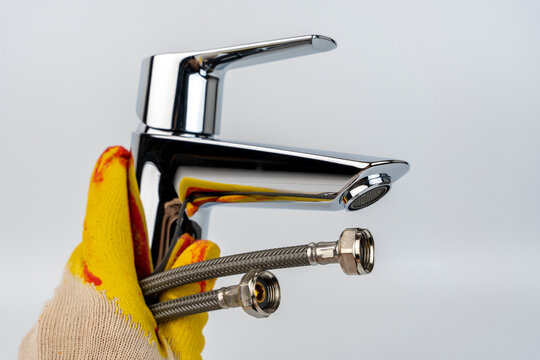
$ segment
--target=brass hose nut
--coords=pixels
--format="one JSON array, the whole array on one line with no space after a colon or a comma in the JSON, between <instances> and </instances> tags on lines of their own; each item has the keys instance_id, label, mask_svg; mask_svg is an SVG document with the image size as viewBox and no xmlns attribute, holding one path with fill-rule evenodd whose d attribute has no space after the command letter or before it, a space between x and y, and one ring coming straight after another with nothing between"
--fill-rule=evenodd
<instances>
[{"instance_id":1,"label":"brass hose nut","mask_svg":"<svg viewBox=\"0 0 540 360\"><path fill-rule=\"evenodd\" d=\"M374 240L368 229L348 228L343 231L338 241L337 248L337 253L339 262L342 269L347 275L363 275L368 274L373 270L374 264Z\"/></svg>"},{"instance_id":2,"label":"brass hose nut","mask_svg":"<svg viewBox=\"0 0 540 360\"><path fill-rule=\"evenodd\" d=\"M281 297L279 283L276 277L270 271L252 270L244 275L238 287L238 292L242 309L248 314L257 318L265 318L275 312L279 306Z\"/></svg>"}]
</instances>

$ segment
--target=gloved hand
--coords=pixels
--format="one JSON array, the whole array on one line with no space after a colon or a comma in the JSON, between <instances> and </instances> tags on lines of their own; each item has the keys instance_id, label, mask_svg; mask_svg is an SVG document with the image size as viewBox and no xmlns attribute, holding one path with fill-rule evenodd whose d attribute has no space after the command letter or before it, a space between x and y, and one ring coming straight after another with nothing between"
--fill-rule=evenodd
<instances>
[{"instance_id":1,"label":"gloved hand","mask_svg":"<svg viewBox=\"0 0 540 360\"><path fill-rule=\"evenodd\" d=\"M84 223L83 240L74 251L66 265L61 283L56 290L53 298L45 307L37 323L23 340L19 353L20 359L198 359L204 345L202 330L208 318L207 314L192 315L162 324L158 327L142 295L138 280L150 275L152 267L145 221L134 171L131 153L120 147L111 147L104 152L95 166L90 183L86 215ZM185 233L177 243L166 268L175 267L220 256L219 248L207 240L195 240ZM208 280L170 290L161 295L160 302L212 289L215 280Z\"/></svg>"}]
</instances>

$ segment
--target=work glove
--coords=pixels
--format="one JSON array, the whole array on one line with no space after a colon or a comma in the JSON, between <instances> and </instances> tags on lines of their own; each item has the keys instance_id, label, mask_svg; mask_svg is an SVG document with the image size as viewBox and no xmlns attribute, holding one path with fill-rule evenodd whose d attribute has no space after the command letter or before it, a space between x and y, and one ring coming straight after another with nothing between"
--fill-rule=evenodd
<instances>
[{"instance_id":1,"label":"work glove","mask_svg":"<svg viewBox=\"0 0 540 360\"><path fill-rule=\"evenodd\" d=\"M187 316L158 325L144 300L138 281L152 273L152 266L144 214L139 195L131 153L121 147L110 147L102 154L95 167L91 178L82 241L73 252L64 270L61 283L55 291L53 298L46 305L37 323L24 338L19 351L19 359L199 359L204 345L202 330L208 319L208 313ZM196 240L184 233L176 243L167 264L167 269L217 257L220 249L213 243L205 240ZM215 280L207 280L173 289L160 295L160 302L213 289Z\"/></svg>"}]
</instances>

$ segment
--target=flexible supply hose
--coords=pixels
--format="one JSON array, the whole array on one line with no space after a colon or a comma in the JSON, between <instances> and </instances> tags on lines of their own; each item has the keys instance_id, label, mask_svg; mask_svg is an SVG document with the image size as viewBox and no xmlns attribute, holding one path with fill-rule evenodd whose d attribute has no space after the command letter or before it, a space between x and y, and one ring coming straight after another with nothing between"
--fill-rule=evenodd
<instances>
[{"instance_id":1,"label":"flexible supply hose","mask_svg":"<svg viewBox=\"0 0 540 360\"><path fill-rule=\"evenodd\" d=\"M146 296L160 292L170 288L203 280L220 277L245 273L253 269L275 269L305 266L312 264L309 257L310 245L301 245L297 246L258 251L222 257L191 264L154 274L140 281L140 285L144 295Z\"/></svg>"},{"instance_id":2,"label":"flexible supply hose","mask_svg":"<svg viewBox=\"0 0 540 360\"><path fill-rule=\"evenodd\" d=\"M181 298L171 301L151 305L150 308L157 322L159 323L180 317L200 313L221 309L222 308L219 303L218 296L220 290L212 290L214 291L205 292Z\"/></svg>"},{"instance_id":3,"label":"flexible supply hose","mask_svg":"<svg viewBox=\"0 0 540 360\"><path fill-rule=\"evenodd\" d=\"M267 271L254 269L245 274L238 285L234 285L216 290L205 292L176 299L151 305L149 307L158 323L178 318L179 317L221 309L240 307L248 314L257 318L261 318L268 317L277 310L281 299L281 294L278 280L271 272Z\"/></svg>"},{"instance_id":4,"label":"flexible supply hose","mask_svg":"<svg viewBox=\"0 0 540 360\"><path fill-rule=\"evenodd\" d=\"M339 263L345 273L351 275L361 275L368 274L372 271L374 263L374 243L372 235L367 229L350 228L343 231L338 241L313 243L302 245L257 251L207 260L183 266L151 275L139 282L144 296L148 296L178 286L214 278L245 273L253 269L260 269L264 270L297 267L313 265Z\"/></svg>"}]
</instances>

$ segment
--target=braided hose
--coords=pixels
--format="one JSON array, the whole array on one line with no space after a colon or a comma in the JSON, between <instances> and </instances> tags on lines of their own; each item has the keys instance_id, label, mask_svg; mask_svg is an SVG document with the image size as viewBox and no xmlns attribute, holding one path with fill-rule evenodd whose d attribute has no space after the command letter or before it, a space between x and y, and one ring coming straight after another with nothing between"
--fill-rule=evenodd
<instances>
[{"instance_id":1,"label":"braided hose","mask_svg":"<svg viewBox=\"0 0 540 360\"><path fill-rule=\"evenodd\" d=\"M191 264L169 270L152 275L140 281L140 285L144 295L146 296L160 292L170 288L203 280L220 277L245 273L253 269L277 269L304 266L310 265L309 252L310 245L300 245L296 246L258 251L222 257Z\"/></svg>"},{"instance_id":2,"label":"braided hose","mask_svg":"<svg viewBox=\"0 0 540 360\"><path fill-rule=\"evenodd\" d=\"M157 322L159 323L183 316L206 312L221 309L218 298L218 294L221 290L212 290L214 291L205 292L180 298L170 301L155 304L150 306L150 308Z\"/></svg>"},{"instance_id":3,"label":"braided hose","mask_svg":"<svg viewBox=\"0 0 540 360\"><path fill-rule=\"evenodd\" d=\"M307 266L311 265L339 263L345 273L351 275L361 275L368 274L372 271L374 262L374 243L371 233L366 229L350 228L343 231L338 241L313 243L302 245L265 250L227 256L195 263L154 274L140 281L140 286L145 297L174 287L209 279L245 273L254 269L265 270Z\"/></svg>"},{"instance_id":4,"label":"braided hose","mask_svg":"<svg viewBox=\"0 0 540 360\"><path fill-rule=\"evenodd\" d=\"M270 271L258 270L254 269L245 274L238 285L226 287L220 289L179 298L172 300L151 305L149 307L158 323L174 319L179 317L221 309L240 307L248 314L257 318L262 318L267 317L276 311L279 305L281 298L279 283L276 277Z\"/></svg>"}]
</instances>

